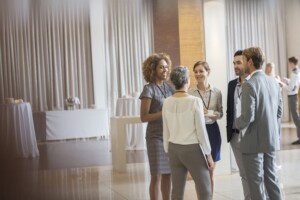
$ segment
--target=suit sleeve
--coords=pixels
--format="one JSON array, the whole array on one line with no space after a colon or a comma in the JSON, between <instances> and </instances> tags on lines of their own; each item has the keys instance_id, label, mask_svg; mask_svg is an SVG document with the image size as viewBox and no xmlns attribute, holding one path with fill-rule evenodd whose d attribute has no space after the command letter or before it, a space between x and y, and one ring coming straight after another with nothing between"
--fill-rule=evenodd
<instances>
[{"instance_id":1,"label":"suit sleeve","mask_svg":"<svg viewBox=\"0 0 300 200\"><path fill-rule=\"evenodd\" d=\"M278 92L279 90L278 94L279 102L277 114L277 118L281 118L282 117L283 107L283 101L281 91L279 87Z\"/></svg>"},{"instance_id":2,"label":"suit sleeve","mask_svg":"<svg viewBox=\"0 0 300 200\"><path fill-rule=\"evenodd\" d=\"M236 124L238 129L241 130L247 127L250 123L254 121L255 117L256 96L252 87L249 83L248 84L247 82L243 84L242 89L241 109L241 113L240 117L236 119L237 124Z\"/></svg>"}]
</instances>

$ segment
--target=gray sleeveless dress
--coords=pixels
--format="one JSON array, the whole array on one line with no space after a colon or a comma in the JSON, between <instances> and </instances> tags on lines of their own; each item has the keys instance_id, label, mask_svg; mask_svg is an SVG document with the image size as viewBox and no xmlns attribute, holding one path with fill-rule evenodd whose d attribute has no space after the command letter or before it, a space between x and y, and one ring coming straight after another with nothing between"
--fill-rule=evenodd
<instances>
[{"instance_id":1,"label":"gray sleeveless dress","mask_svg":"<svg viewBox=\"0 0 300 200\"><path fill-rule=\"evenodd\" d=\"M147 150L150 168L151 175L170 174L171 172L169 164L169 160L168 156L165 152L163 146L163 126L162 119L154 121L148 122L146 132L146 136ZM162 111L162 107L163 105L164 99L172 95L175 91L174 87L165 81L161 87L153 83L150 83L144 86L144 88L139 98L152 98L149 113L154 113Z\"/></svg>"}]
</instances>

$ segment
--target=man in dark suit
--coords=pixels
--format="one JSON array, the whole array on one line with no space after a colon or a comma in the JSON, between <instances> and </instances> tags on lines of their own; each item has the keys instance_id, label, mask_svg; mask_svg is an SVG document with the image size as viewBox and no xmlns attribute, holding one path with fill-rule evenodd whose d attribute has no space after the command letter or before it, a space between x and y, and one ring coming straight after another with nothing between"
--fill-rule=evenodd
<instances>
[{"instance_id":1,"label":"man in dark suit","mask_svg":"<svg viewBox=\"0 0 300 200\"><path fill-rule=\"evenodd\" d=\"M264 61L264 55L260 48L254 47L243 50L243 61L245 70L249 70L251 78L242 85L241 114L236 120L236 128L242 130L241 149L243 161L250 191L251 199L256 200L266 200L266 190L270 200L282 200L282 193L279 186L279 183L275 168L275 151L279 150L280 146L279 141L279 119L282 114L281 94L278 82L273 78L265 75L265 74L262 70L262 65Z\"/></svg>"},{"instance_id":2,"label":"man in dark suit","mask_svg":"<svg viewBox=\"0 0 300 200\"><path fill-rule=\"evenodd\" d=\"M227 141L230 142L231 147L238 167L242 183L244 195L244 200L250 200L251 198L244 166L243 164L242 155L240 148L241 135L239 130L237 128L235 122L236 118L237 104L240 105L239 100L240 102L242 91L242 84L248 79L249 73L244 70L243 62L242 49L235 52L233 61L235 73L238 78L233 80L229 82L228 86L227 101Z\"/></svg>"}]
</instances>

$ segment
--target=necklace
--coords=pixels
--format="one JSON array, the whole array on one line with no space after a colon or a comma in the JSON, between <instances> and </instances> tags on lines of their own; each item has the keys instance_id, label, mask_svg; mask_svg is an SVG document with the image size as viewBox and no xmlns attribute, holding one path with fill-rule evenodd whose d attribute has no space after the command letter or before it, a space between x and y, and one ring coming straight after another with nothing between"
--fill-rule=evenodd
<instances>
[{"instance_id":1,"label":"necklace","mask_svg":"<svg viewBox=\"0 0 300 200\"><path fill-rule=\"evenodd\" d=\"M186 91L176 90L175 93L188 93Z\"/></svg>"},{"instance_id":2,"label":"necklace","mask_svg":"<svg viewBox=\"0 0 300 200\"><path fill-rule=\"evenodd\" d=\"M163 90L159 85L155 84L157 86L161 93L164 97L165 98L166 98L166 94L165 85L163 82Z\"/></svg>"},{"instance_id":3,"label":"necklace","mask_svg":"<svg viewBox=\"0 0 300 200\"><path fill-rule=\"evenodd\" d=\"M203 103L205 108L208 110L209 110L210 103L211 97L211 91L210 89L209 96L208 104L207 106L204 100L204 99L198 89L197 91Z\"/></svg>"}]
</instances>

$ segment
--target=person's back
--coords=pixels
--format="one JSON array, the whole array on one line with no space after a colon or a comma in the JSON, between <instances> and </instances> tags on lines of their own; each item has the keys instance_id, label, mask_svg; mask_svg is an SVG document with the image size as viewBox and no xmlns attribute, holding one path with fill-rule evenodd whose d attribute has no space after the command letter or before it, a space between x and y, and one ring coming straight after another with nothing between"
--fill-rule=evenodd
<instances>
[{"instance_id":1,"label":"person's back","mask_svg":"<svg viewBox=\"0 0 300 200\"><path fill-rule=\"evenodd\" d=\"M211 155L211 149L205 125L203 106L200 98L194 97L188 94L187 92L189 85L189 78L188 69L182 66L178 66L173 69L170 75L170 78L176 89L176 91L172 96L165 99L162 110L163 124L163 137L164 149L168 154L172 177L172 199L184 199L184 190L187 177L187 172L189 171L195 183L197 193L202 200L212 200L212 194L209 170L212 171L214 168L214 162ZM201 144L202 148L198 145Z\"/></svg>"},{"instance_id":2,"label":"person's back","mask_svg":"<svg viewBox=\"0 0 300 200\"><path fill-rule=\"evenodd\" d=\"M250 80L246 82L243 86L243 92L245 87L246 90L254 93L254 99L248 99L255 102L254 107L255 105L253 117L255 116L247 129L241 144L241 149L243 153L249 153L268 152L280 149L279 148L279 131L278 126L274 126L278 123L278 119L281 115L280 104L281 104L280 91L278 84L273 78L266 76L263 72L259 71L252 76ZM254 149L253 144L256 144Z\"/></svg>"},{"instance_id":3,"label":"person's back","mask_svg":"<svg viewBox=\"0 0 300 200\"><path fill-rule=\"evenodd\" d=\"M179 98L177 97L170 97L165 100L164 104L164 108L163 112L165 112L166 120L165 122L170 130L169 141L176 144L184 142L184 144L194 144L199 143L197 136L197 131L202 130L195 126L205 126L205 122L203 117L199 114L203 109L202 103L200 99L191 95L188 96ZM199 121L203 124L194 123ZM204 133L200 134L201 135Z\"/></svg>"},{"instance_id":4,"label":"person's back","mask_svg":"<svg viewBox=\"0 0 300 200\"><path fill-rule=\"evenodd\" d=\"M240 116L236 119L237 128L240 130L247 128L243 134L241 144L242 157L250 191L251 199L266 199L266 192L270 199L275 200L282 200L282 195L275 169L276 156L275 151L279 149L279 123L278 118L281 117L281 98L279 86L274 79L267 77L264 73L261 68L264 61L264 55L260 48L256 47L252 47L247 49L243 50L243 54L244 66L250 73L251 78L242 86L242 99Z\"/></svg>"}]
</instances>

